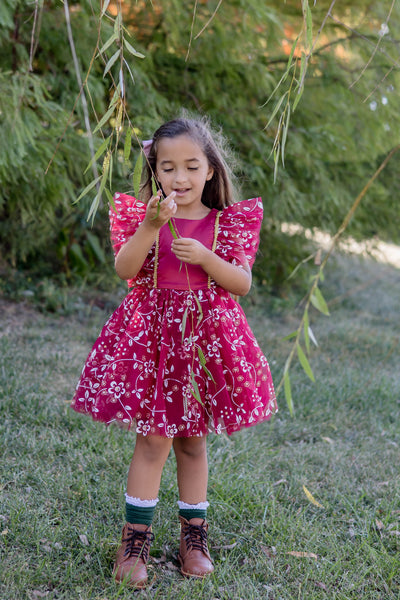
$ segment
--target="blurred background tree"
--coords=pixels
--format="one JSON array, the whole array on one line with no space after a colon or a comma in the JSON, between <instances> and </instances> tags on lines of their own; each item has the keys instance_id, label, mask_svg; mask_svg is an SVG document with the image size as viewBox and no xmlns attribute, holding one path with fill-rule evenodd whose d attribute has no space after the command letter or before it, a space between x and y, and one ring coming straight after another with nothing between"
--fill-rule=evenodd
<instances>
[{"instance_id":1,"label":"blurred background tree","mask_svg":"<svg viewBox=\"0 0 400 600\"><path fill-rule=\"evenodd\" d=\"M275 105L290 84L282 83L270 102L266 103L285 71L292 46L302 26L304 2L289 0L283 2L200 0L184 3L173 0L99 2L95 0L69 1L74 42L83 80L89 72L85 88L93 131L105 113L118 83L118 60L103 78L104 67L117 48L117 40L100 55L96 53L112 36L117 12L121 12L129 41L146 58L142 59L126 54L124 107L139 139L147 139L161 123L185 110L209 115L216 126L222 128L236 156L243 197L263 195L265 213L259 257L253 273L266 290L282 294L288 274L309 252L304 236L282 232L283 222L335 232L361 188L399 138L399 8L394 1L317 2L311 6L314 37L323 22L324 26L309 63L303 95L289 123L284 166L278 169L275 183L272 149L279 118L267 125ZM84 172L91 158L73 60L67 34L64 5L60 0L3 0L0 7L0 131L3 142L0 156L0 249L3 263L40 276L62 275L66 281L95 276L98 283L111 264L111 254L108 249L106 203L98 211L92 228L85 218L94 192L77 205L71 204L93 178L91 171ZM359 209L347 232L359 239L377 236L399 243L398 160L396 155ZM124 160L123 142L127 129L125 121L118 135L122 142L113 168L112 191L132 191L132 173L139 149L136 145L128 160ZM92 137L97 150L116 125L114 114ZM301 53L301 39L294 52Z\"/></svg>"}]
</instances>

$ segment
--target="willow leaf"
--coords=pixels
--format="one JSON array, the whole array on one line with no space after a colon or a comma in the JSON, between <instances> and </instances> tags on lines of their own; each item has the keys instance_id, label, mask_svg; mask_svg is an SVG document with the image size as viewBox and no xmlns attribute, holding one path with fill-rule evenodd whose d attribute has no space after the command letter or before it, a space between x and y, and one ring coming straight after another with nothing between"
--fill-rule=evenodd
<instances>
[{"instance_id":1,"label":"willow leaf","mask_svg":"<svg viewBox=\"0 0 400 600\"><path fill-rule=\"evenodd\" d=\"M182 345L184 342L185 334L187 318L188 314L188 307L186 307L182 319L182 335L181 339Z\"/></svg>"},{"instance_id":2,"label":"willow leaf","mask_svg":"<svg viewBox=\"0 0 400 600\"><path fill-rule=\"evenodd\" d=\"M80 195L76 200L74 203L76 203L80 201L89 191L93 189L99 181L101 179L102 175L99 175L98 177L94 179L91 183L87 185Z\"/></svg>"},{"instance_id":3,"label":"willow leaf","mask_svg":"<svg viewBox=\"0 0 400 600\"><path fill-rule=\"evenodd\" d=\"M199 313L198 319L197 322L197 327L198 327L203 318L203 312L200 301L199 300L195 293L194 296L197 306Z\"/></svg>"},{"instance_id":4,"label":"willow leaf","mask_svg":"<svg viewBox=\"0 0 400 600\"><path fill-rule=\"evenodd\" d=\"M107 162L103 173L101 177L100 187L94 200L91 205L87 219L88 222L91 218L93 225L94 218L99 207L101 199L107 180L110 166L110 162Z\"/></svg>"},{"instance_id":5,"label":"willow leaf","mask_svg":"<svg viewBox=\"0 0 400 600\"><path fill-rule=\"evenodd\" d=\"M295 331L282 338L282 341L286 341L291 339L295 337L296 337L297 333L299 332Z\"/></svg>"},{"instance_id":6,"label":"willow leaf","mask_svg":"<svg viewBox=\"0 0 400 600\"><path fill-rule=\"evenodd\" d=\"M120 12L118 12L117 16L114 23L114 33L118 35L118 38L122 24L122 17Z\"/></svg>"},{"instance_id":7,"label":"willow leaf","mask_svg":"<svg viewBox=\"0 0 400 600\"><path fill-rule=\"evenodd\" d=\"M310 345L309 326L309 322L308 309L306 309L304 315L303 332L304 330L304 339L307 353L309 354L310 352Z\"/></svg>"},{"instance_id":8,"label":"willow leaf","mask_svg":"<svg viewBox=\"0 0 400 600\"><path fill-rule=\"evenodd\" d=\"M316 253L313 253L298 263L291 273L289 275L287 278L287 280L289 280L294 276L301 266L310 260L314 258L315 254Z\"/></svg>"},{"instance_id":9,"label":"willow leaf","mask_svg":"<svg viewBox=\"0 0 400 600\"><path fill-rule=\"evenodd\" d=\"M141 178L142 174L143 162L143 155L142 151L140 151L134 168L133 177L133 182L134 194L137 199L139 197Z\"/></svg>"},{"instance_id":10,"label":"willow leaf","mask_svg":"<svg viewBox=\"0 0 400 600\"><path fill-rule=\"evenodd\" d=\"M278 142L274 149L274 176L273 180L275 184L276 182L276 180L278 171L279 159L281 147L279 142Z\"/></svg>"},{"instance_id":11,"label":"willow leaf","mask_svg":"<svg viewBox=\"0 0 400 600\"><path fill-rule=\"evenodd\" d=\"M107 111L97 125L93 132L94 133L96 133L111 117L115 110L115 102Z\"/></svg>"},{"instance_id":12,"label":"willow leaf","mask_svg":"<svg viewBox=\"0 0 400 600\"><path fill-rule=\"evenodd\" d=\"M101 16L104 16L105 12L106 12L108 7L110 3L110 0L104 0L103 7L102 6Z\"/></svg>"},{"instance_id":13,"label":"willow leaf","mask_svg":"<svg viewBox=\"0 0 400 600\"><path fill-rule=\"evenodd\" d=\"M293 105L293 111L295 110L303 94L304 88L304 84L298 91L295 98Z\"/></svg>"},{"instance_id":14,"label":"willow leaf","mask_svg":"<svg viewBox=\"0 0 400 600\"><path fill-rule=\"evenodd\" d=\"M118 59L121 53L121 49L118 49L112 56L107 63L104 70L103 77L105 77L105 76L114 64Z\"/></svg>"},{"instance_id":15,"label":"willow leaf","mask_svg":"<svg viewBox=\"0 0 400 600\"><path fill-rule=\"evenodd\" d=\"M131 144L132 136L132 131L131 127L128 127L125 138L124 147L124 161L125 165L127 165L129 161L131 150L132 142Z\"/></svg>"},{"instance_id":16,"label":"willow leaf","mask_svg":"<svg viewBox=\"0 0 400 600\"><path fill-rule=\"evenodd\" d=\"M288 92L285 92L284 94L277 103L274 108L270 118L267 123L263 130L265 130L267 129L275 117L279 110L283 102L288 94Z\"/></svg>"},{"instance_id":17,"label":"willow leaf","mask_svg":"<svg viewBox=\"0 0 400 600\"><path fill-rule=\"evenodd\" d=\"M94 162L96 162L105 151L107 150L111 137L109 137L105 139L96 152L94 156L90 161L87 166L84 172L84 175L90 169Z\"/></svg>"},{"instance_id":18,"label":"willow leaf","mask_svg":"<svg viewBox=\"0 0 400 600\"><path fill-rule=\"evenodd\" d=\"M112 188L112 184L113 166L113 156L114 155L110 154L109 167L109 174L108 172L110 188Z\"/></svg>"},{"instance_id":19,"label":"willow leaf","mask_svg":"<svg viewBox=\"0 0 400 600\"><path fill-rule=\"evenodd\" d=\"M193 388L191 391L192 394L199 403L203 406L205 406L204 405L201 399L200 393L197 382L196 383L194 372L193 374L193 370L191 373L191 381Z\"/></svg>"},{"instance_id":20,"label":"willow leaf","mask_svg":"<svg viewBox=\"0 0 400 600\"><path fill-rule=\"evenodd\" d=\"M322 313L328 316L330 315L329 310L325 300L321 292L318 287L316 287L310 299L314 307Z\"/></svg>"},{"instance_id":21,"label":"willow leaf","mask_svg":"<svg viewBox=\"0 0 400 600\"><path fill-rule=\"evenodd\" d=\"M144 59L146 57L143 54L135 50L131 44L124 38L124 44L128 51L134 56L138 58Z\"/></svg>"},{"instance_id":22,"label":"willow leaf","mask_svg":"<svg viewBox=\"0 0 400 600\"><path fill-rule=\"evenodd\" d=\"M300 345L301 344L297 344L297 351L299 359L304 371L311 380L311 381L315 382L315 378L308 360L303 350Z\"/></svg>"},{"instance_id":23,"label":"willow leaf","mask_svg":"<svg viewBox=\"0 0 400 600\"><path fill-rule=\"evenodd\" d=\"M287 72L289 71L291 67L294 54L299 38L300 33L296 38L293 44L289 55L286 71Z\"/></svg>"},{"instance_id":24,"label":"willow leaf","mask_svg":"<svg viewBox=\"0 0 400 600\"><path fill-rule=\"evenodd\" d=\"M318 347L318 343L310 326L309 325L308 330L309 336L311 340L314 344L317 348Z\"/></svg>"},{"instance_id":25,"label":"willow leaf","mask_svg":"<svg viewBox=\"0 0 400 600\"><path fill-rule=\"evenodd\" d=\"M197 346L199 358L201 366L204 371L209 379L215 384L215 380L212 374L209 370L206 365L206 360L204 354L199 346L198 348Z\"/></svg>"},{"instance_id":26,"label":"willow leaf","mask_svg":"<svg viewBox=\"0 0 400 600\"><path fill-rule=\"evenodd\" d=\"M288 103L287 107L287 111L286 120L284 124L282 132L281 153L281 158L283 167L285 166L284 162L285 156L285 148L286 144L287 136L290 120L290 115L291 111L290 107L290 103Z\"/></svg>"},{"instance_id":27,"label":"willow leaf","mask_svg":"<svg viewBox=\"0 0 400 600\"><path fill-rule=\"evenodd\" d=\"M118 39L118 36L115 34L113 34L105 43L99 51L99 54L103 54L112 44L112 43Z\"/></svg>"},{"instance_id":28,"label":"willow leaf","mask_svg":"<svg viewBox=\"0 0 400 600\"><path fill-rule=\"evenodd\" d=\"M105 188L105 191L106 195L111 207L116 211L116 207L115 204L114 199L109 189L107 188Z\"/></svg>"},{"instance_id":29,"label":"willow leaf","mask_svg":"<svg viewBox=\"0 0 400 600\"><path fill-rule=\"evenodd\" d=\"M288 408L289 408L290 415L293 416L294 412L293 402L291 388L290 382L289 373L287 370L284 375L284 388L285 396Z\"/></svg>"}]
</instances>

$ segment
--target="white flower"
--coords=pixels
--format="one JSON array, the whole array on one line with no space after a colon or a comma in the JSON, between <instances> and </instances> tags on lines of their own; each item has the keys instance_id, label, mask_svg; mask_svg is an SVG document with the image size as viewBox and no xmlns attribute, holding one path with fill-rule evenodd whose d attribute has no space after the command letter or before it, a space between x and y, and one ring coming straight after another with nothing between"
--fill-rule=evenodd
<instances>
[{"instance_id":1,"label":"white flower","mask_svg":"<svg viewBox=\"0 0 400 600\"><path fill-rule=\"evenodd\" d=\"M166 432L168 437L174 437L177 433L178 431L176 425L168 425L166 428Z\"/></svg>"},{"instance_id":2,"label":"white flower","mask_svg":"<svg viewBox=\"0 0 400 600\"><path fill-rule=\"evenodd\" d=\"M222 347L218 339L212 341L212 344L207 344L207 355L210 357L219 355L219 348L221 348Z\"/></svg>"},{"instance_id":3,"label":"white flower","mask_svg":"<svg viewBox=\"0 0 400 600\"><path fill-rule=\"evenodd\" d=\"M126 391L123 383L121 382L119 383L115 381L112 381L110 386L108 390L109 393L114 395L115 398L120 399L120 397L126 393Z\"/></svg>"},{"instance_id":4,"label":"white flower","mask_svg":"<svg viewBox=\"0 0 400 600\"><path fill-rule=\"evenodd\" d=\"M383 96L381 100L381 101L383 105L387 105L388 103L388 98L384 96Z\"/></svg>"},{"instance_id":5,"label":"white flower","mask_svg":"<svg viewBox=\"0 0 400 600\"><path fill-rule=\"evenodd\" d=\"M377 107L378 106L376 101L372 101L369 105L371 111L376 111Z\"/></svg>"},{"instance_id":6,"label":"white flower","mask_svg":"<svg viewBox=\"0 0 400 600\"><path fill-rule=\"evenodd\" d=\"M150 431L151 427L149 423L146 423L142 420L141 420L137 422L136 433L140 433L145 436Z\"/></svg>"}]
</instances>

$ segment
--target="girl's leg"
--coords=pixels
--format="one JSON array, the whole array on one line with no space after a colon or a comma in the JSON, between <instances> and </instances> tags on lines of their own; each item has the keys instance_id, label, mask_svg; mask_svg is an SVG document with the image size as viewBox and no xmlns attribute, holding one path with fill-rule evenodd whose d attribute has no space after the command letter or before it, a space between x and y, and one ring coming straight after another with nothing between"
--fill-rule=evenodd
<instances>
[{"instance_id":1,"label":"girl's leg","mask_svg":"<svg viewBox=\"0 0 400 600\"><path fill-rule=\"evenodd\" d=\"M180 500L188 504L194 505L206 501L207 497L208 473L208 467L206 441L206 437L192 437L190 438L175 438L173 444L174 451L176 456L177 466L177 474L179 494Z\"/></svg>"},{"instance_id":2,"label":"girl's leg","mask_svg":"<svg viewBox=\"0 0 400 600\"><path fill-rule=\"evenodd\" d=\"M117 553L114 569L114 574L117 581L126 580L127 584L139 588L145 587L148 581L148 577L146 564L148 559L150 545L154 537L151 528L151 524L159 490L162 472L172 444L171 439L154 436L143 436L138 433L134 452L129 471L128 478L126 500L126 524L123 529L121 545Z\"/></svg>"},{"instance_id":3,"label":"girl's leg","mask_svg":"<svg viewBox=\"0 0 400 600\"><path fill-rule=\"evenodd\" d=\"M143 500L156 499L158 495L163 468L170 451L172 443L172 439L159 436L145 436L137 434L136 444L128 475L127 490L127 494L132 497L139 498Z\"/></svg>"},{"instance_id":4,"label":"girl's leg","mask_svg":"<svg viewBox=\"0 0 400 600\"><path fill-rule=\"evenodd\" d=\"M185 576L203 577L213 571L213 567L207 544L207 534L208 526L206 522L208 471L208 467L206 443L206 438L194 437L190 438L175 438L173 445L177 463L177 475L180 501L179 503L180 509L181 533L179 558L181 565L181 571Z\"/></svg>"}]
</instances>

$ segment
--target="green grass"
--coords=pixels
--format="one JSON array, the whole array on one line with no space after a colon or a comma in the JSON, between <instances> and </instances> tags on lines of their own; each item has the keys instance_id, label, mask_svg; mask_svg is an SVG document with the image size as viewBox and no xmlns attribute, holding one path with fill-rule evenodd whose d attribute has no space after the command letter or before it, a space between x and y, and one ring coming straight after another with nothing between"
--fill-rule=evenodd
<instances>
[{"instance_id":1,"label":"green grass","mask_svg":"<svg viewBox=\"0 0 400 600\"><path fill-rule=\"evenodd\" d=\"M151 571L157 576L149 590L135 593L136 598L230 600L320 600L388 600L400 598L400 477L399 473L400 407L399 333L400 273L396 269L354 259L339 258L327 271L323 292L331 304L331 318L313 315L312 326L320 347L312 349L311 363L318 382L312 384L296 364L291 373L296 415L292 419L281 396L279 413L272 422L241 432L231 438L209 436L210 485L209 496L210 545L216 572L205 581L183 579L175 567L178 538L176 471L172 455L165 468L154 525L156 538L152 551ZM134 443L134 433L104 427L72 412L68 407L82 364L106 316L101 311L64 316L44 315L26 307L0 303L0 399L1 473L0 496L0 598L6 600L67 599L104 600L133 598L133 592L112 582L111 570L124 518L123 492ZM277 384L291 344L280 339L296 327L300 312L267 314L262 297L243 302L258 338L269 359ZM307 500L304 484L322 508ZM287 552L307 553L304 557Z\"/></svg>"}]
</instances>

